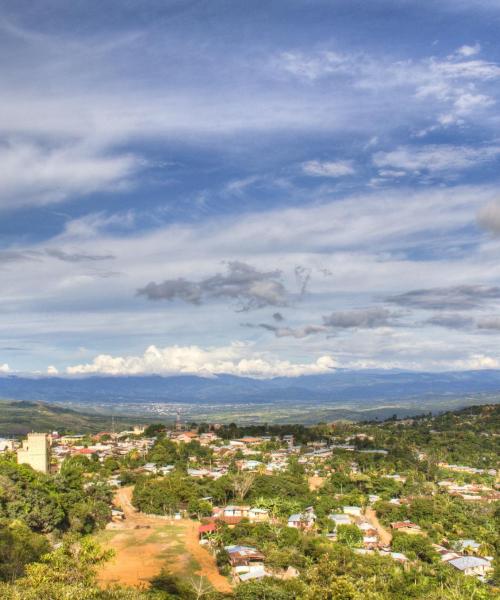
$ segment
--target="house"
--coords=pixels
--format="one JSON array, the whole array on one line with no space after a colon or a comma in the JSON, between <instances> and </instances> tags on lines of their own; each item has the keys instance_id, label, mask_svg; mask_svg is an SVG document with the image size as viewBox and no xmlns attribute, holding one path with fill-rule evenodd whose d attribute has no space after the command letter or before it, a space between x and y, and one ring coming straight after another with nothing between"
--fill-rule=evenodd
<instances>
[{"instance_id":1,"label":"house","mask_svg":"<svg viewBox=\"0 0 500 600\"><path fill-rule=\"evenodd\" d=\"M330 520L334 521L334 522L336 526L341 525L350 525L351 521L350 517L346 514L339 513L337 514L330 514L329 517Z\"/></svg>"},{"instance_id":2,"label":"house","mask_svg":"<svg viewBox=\"0 0 500 600\"><path fill-rule=\"evenodd\" d=\"M215 433L211 432L208 432L200 434L199 439L200 444L204 446L209 445L214 442L220 439Z\"/></svg>"},{"instance_id":3,"label":"house","mask_svg":"<svg viewBox=\"0 0 500 600\"><path fill-rule=\"evenodd\" d=\"M229 546L225 546L225 549L228 554L231 567L236 568L238 567L263 566L265 556L255 548L246 546L236 545L231 545Z\"/></svg>"},{"instance_id":4,"label":"house","mask_svg":"<svg viewBox=\"0 0 500 600\"><path fill-rule=\"evenodd\" d=\"M186 431L188 432L183 432L176 435L172 438L172 441L179 443L181 442L186 443L190 443L190 442L198 439L198 435L196 432L190 431Z\"/></svg>"},{"instance_id":5,"label":"house","mask_svg":"<svg viewBox=\"0 0 500 600\"><path fill-rule=\"evenodd\" d=\"M265 509L257 508L251 508L248 512L248 517L251 522L265 522L269 520L269 511Z\"/></svg>"},{"instance_id":6,"label":"house","mask_svg":"<svg viewBox=\"0 0 500 600\"><path fill-rule=\"evenodd\" d=\"M166 475L173 471L175 467L173 466L175 465L165 465L167 466L157 467L157 472L163 474L161 475Z\"/></svg>"},{"instance_id":7,"label":"house","mask_svg":"<svg viewBox=\"0 0 500 600\"><path fill-rule=\"evenodd\" d=\"M231 505L223 508L223 515L227 517L239 517L243 518L248 517L248 512L250 508L249 506L241 506Z\"/></svg>"},{"instance_id":8,"label":"house","mask_svg":"<svg viewBox=\"0 0 500 600\"><path fill-rule=\"evenodd\" d=\"M362 515L362 511L361 507L355 506L344 506L343 509L344 514L350 515L355 517L359 517Z\"/></svg>"},{"instance_id":9,"label":"house","mask_svg":"<svg viewBox=\"0 0 500 600\"><path fill-rule=\"evenodd\" d=\"M463 556L448 561L448 563L466 575L480 576L484 576L491 568L490 562L488 560L474 556Z\"/></svg>"},{"instance_id":10,"label":"house","mask_svg":"<svg viewBox=\"0 0 500 600\"><path fill-rule=\"evenodd\" d=\"M83 434L79 434L77 435L68 435L62 436L59 440L60 443L65 445L69 445L77 443L81 441L85 436Z\"/></svg>"},{"instance_id":11,"label":"house","mask_svg":"<svg viewBox=\"0 0 500 600\"><path fill-rule=\"evenodd\" d=\"M310 530L314 527L316 520L316 516L312 510L307 510L301 513L292 514L289 518L287 523L288 527L291 527L304 530Z\"/></svg>"},{"instance_id":12,"label":"house","mask_svg":"<svg viewBox=\"0 0 500 600\"><path fill-rule=\"evenodd\" d=\"M470 539L464 539L458 541L457 546L458 549L463 552L476 552L480 549L480 544L474 540Z\"/></svg>"},{"instance_id":13,"label":"house","mask_svg":"<svg viewBox=\"0 0 500 600\"><path fill-rule=\"evenodd\" d=\"M142 466L142 470L143 470L150 473L155 473L157 470L156 464L154 463L146 463Z\"/></svg>"},{"instance_id":14,"label":"house","mask_svg":"<svg viewBox=\"0 0 500 600\"><path fill-rule=\"evenodd\" d=\"M231 505L224 508L217 508L217 507L213 509L213 517L222 521L229 525L235 525L239 523L244 519L249 517L250 506L237 506Z\"/></svg>"},{"instance_id":15,"label":"house","mask_svg":"<svg viewBox=\"0 0 500 600\"><path fill-rule=\"evenodd\" d=\"M422 532L420 527L416 524L406 520L407 521L395 522L391 523L391 527L393 530L411 534L421 534Z\"/></svg>"},{"instance_id":16,"label":"house","mask_svg":"<svg viewBox=\"0 0 500 600\"><path fill-rule=\"evenodd\" d=\"M254 445L256 445L262 443L263 439L260 437L245 436L245 437L238 439L237 441L242 443L247 446Z\"/></svg>"},{"instance_id":17,"label":"house","mask_svg":"<svg viewBox=\"0 0 500 600\"><path fill-rule=\"evenodd\" d=\"M262 462L255 460L240 460L242 461L237 461L236 464L239 469L243 471L254 471L260 468L263 464Z\"/></svg>"},{"instance_id":18,"label":"house","mask_svg":"<svg viewBox=\"0 0 500 600\"><path fill-rule=\"evenodd\" d=\"M200 541L206 540L206 536L210 534L215 532L217 530L217 526L216 523L212 522L212 523L203 524L199 526L198 531L198 536Z\"/></svg>"},{"instance_id":19,"label":"house","mask_svg":"<svg viewBox=\"0 0 500 600\"><path fill-rule=\"evenodd\" d=\"M270 573L267 572L264 566L258 565L245 572L238 573L239 580L242 582L258 579L262 579L262 578L270 576Z\"/></svg>"},{"instance_id":20,"label":"house","mask_svg":"<svg viewBox=\"0 0 500 600\"><path fill-rule=\"evenodd\" d=\"M187 470L187 474L192 477L195 478L201 479L207 477L210 473L211 472L207 469L202 469L188 468Z\"/></svg>"}]
</instances>

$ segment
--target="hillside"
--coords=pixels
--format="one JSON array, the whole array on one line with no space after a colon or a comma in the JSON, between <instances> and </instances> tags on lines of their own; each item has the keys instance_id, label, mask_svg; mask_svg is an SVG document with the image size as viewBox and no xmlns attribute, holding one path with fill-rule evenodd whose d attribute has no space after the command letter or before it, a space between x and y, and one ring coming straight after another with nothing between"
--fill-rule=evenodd
<instances>
[{"instance_id":1,"label":"hillside","mask_svg":"<svg viewBox=\"0 0 500 600\"><path fill-rule=\"evenodd\" d=\"M111 428L110 417L103 415L82 413L55 405L51 405L40 402L18 401L12 401L0 400L0 436L21 435L31 431L50 431L54 430L66 433L77 433L96 432ZM130 419L115 418L116 427L125 428L132 423Z\"/></svg>"}]
</instances>

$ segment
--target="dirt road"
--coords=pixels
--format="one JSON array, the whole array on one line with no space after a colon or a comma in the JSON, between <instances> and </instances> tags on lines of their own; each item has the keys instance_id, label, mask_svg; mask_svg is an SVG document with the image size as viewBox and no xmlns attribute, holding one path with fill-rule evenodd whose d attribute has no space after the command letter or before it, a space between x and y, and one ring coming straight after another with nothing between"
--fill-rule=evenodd
<instances>
[{"instance_id":1,"label":"dirt road","mask_svg":"<svg viewBox=\"0 0 500 600\"><path fill-rule=\"evenodd\" d=\"M392 536L380 523L377 517L375 509L370 508L366 508L365 512L365 516L372 525L377 530L379 538L381 542L384 546L389 546L392 540Z\"/></svg>"},{"instance_id":2,"label":"dirt road","mask_svg":"<svg viewBox=\"0 0 500 600\"><path fill-rule=\"evenodd\" d=\"M125 513L125 520L120 523L111 523L103 534L101 544L115 551L115 558L104 566L99 575L100 582L104 585L118 583L138 587L148 586L148 580L156 575L164 568L173 574L177 574L183 577L205 577L216 590L223 593L231 592L231 586L226 578L219 574L214 557L206 549L199 545L198 536L198 522L190 520L172 520L141 513L134 508L131 501L133 490L133 486L117 489L113 503Z\"/></svg>"}]
</instances>

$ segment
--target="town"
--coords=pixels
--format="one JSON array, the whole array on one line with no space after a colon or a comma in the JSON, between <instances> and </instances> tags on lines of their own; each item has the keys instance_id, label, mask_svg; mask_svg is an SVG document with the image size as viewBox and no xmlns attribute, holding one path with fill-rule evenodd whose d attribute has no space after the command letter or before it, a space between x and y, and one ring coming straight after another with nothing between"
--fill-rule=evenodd
<instances>
[{"instance_id":1,"label":"town","mask_svg":"<svg viewBox=\"0 0 500 600\"><path fill-rule=\"evenodd\" d=\"M300 599L300 588L311 574L310 560L317 561L340 549L350 552L353 561L386 560L404 577L410 573L443 566L443 578L481 587L484 593L493 593L496 580L500 488L498 474L498 406L487 406L434 417L429 416L374 424L333 423L314 426L247 426L185 423L138 425L126 431L102 431L93 435L73 433L29 433L25 439L0 440L3 467L13 461L52 479L76 472L82 477L82 492L100 499L87 509L89 514L77 516L80 530L100 538L99 530L105 531L104 544L115 552L115 558L98 573L100 584L149 585L156 575L175 579L175 567L157 559L162 547L151 547L153 566L130 568L134 542L138 558L142 553L139 537L146 530L178 536L205 567L196 572L206 593L233 594L276 587ZM126 531L130 535L125 549L117 540ZM57 526L44 525L37 530L57 530ZM120 566L122 560L128 565L125 574ZM457 465L456 456L462 454L464 461Z\"/></svg>"}]
</instances>

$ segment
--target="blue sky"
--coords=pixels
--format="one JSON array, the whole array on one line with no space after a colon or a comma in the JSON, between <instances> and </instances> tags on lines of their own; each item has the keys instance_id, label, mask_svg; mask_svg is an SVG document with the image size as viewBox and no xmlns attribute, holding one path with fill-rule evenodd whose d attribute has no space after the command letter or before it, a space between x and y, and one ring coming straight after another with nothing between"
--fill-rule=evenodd
<instances>
[{"instance_id":1,"label":"blue sky","mask_svg":"<svg viewBox=\"0 0 500 600\"><path fill-rule=\"evenodd\" d=\"M330 372L338 368L389 368L441 370L500 367L500 120L498 108L500 85L500 4L495 0L342 0L232 1L36 2L0 0L0 136L0 372L91 373L231 373L256 377Z\"/></svg>"}]
</instances>

